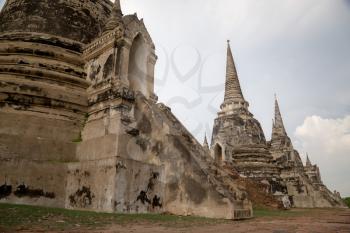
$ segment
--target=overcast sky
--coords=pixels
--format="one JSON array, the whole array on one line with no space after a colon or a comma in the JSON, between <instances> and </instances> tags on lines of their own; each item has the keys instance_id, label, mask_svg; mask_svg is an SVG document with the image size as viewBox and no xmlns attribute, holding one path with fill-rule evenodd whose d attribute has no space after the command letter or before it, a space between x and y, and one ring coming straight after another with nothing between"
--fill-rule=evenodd
<instances>
[{"instance_id":1,"label":"overcast sky","mask_svg":"<svg viewBox=\"0 0 350 233\"><path fill-rule=\"evenodd\" d=\"M274 93L277 93L286 128L295 146L301 152L303 160L307 151L312 162L319 164L324 182L332 190L337 189L345 196L350 196L350 37L350 1L340 0L267 0L263 1L253 0L178 0L174 1L154 0L122 0L122 5L125 13L136 13L143 18L148 29L155 42L159 59L156 70L156 91L161 101L170 105L174 113L201 142L206 131L210 136L213 122L224 96L225 67L226 57L226 39L230 40L243 91L246 99L250 104L250 110L261 123L268 139L270 138L273 114Z\"/></svg>"},{"instance_id":2,"label":"overcast sky","mask_svg":"<svg viewBox=\"0 0 350 233\"><path fill-rule=\"evenodd\" d=\"M214 119L224 96L226 49L226 40L230 40L244 95L250 106L250 110L261 123L267 138L270 139L274 105L274 93L277 93L286 128L295 146L301 152L303 160L307 151L312 162L319 165L324 183L332 190L337 189L344 196L350 196L350 37L350 0L228 0L141 0L121 0L123 10L125 14L137 13L144 21L155 43L159 58L156 68L156 91L160 101L169 105L174 113L194 135L202 143L205 131L210 137Z\"/></svg>"}]
</instances>

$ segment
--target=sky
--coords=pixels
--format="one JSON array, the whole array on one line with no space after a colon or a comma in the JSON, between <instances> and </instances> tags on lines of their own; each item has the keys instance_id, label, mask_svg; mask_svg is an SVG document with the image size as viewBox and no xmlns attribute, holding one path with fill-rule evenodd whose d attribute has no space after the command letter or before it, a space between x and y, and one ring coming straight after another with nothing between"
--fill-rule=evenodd
<instances>
[{"instance_id":1,"label":"sky","mask_svg":"<svg viewBox=\"0 0 350 233\"><path fill-rule=\"evenodd\" d=\"M159 58L156 67L156 84L155 89L160 101L170 106L172 111L201 143L206 132L210 140L213 123L224 96L225 69L227 40L230 40L244 96L250 104L250 110L260 122L264 130L266 138L270 140L274 105L274 94L277 94L286 129L293 142L295 148L299 150L304 161L307 152L312 162L319 165L324 183L332 190L336 189L344 196L350 196L350 37L350 0L305 0L301 1L291 0L175 0L120 0L125 14L137 13L140 18L144 18L145 24L156 46L156 51Z\"/></svg>"}]
</instances>

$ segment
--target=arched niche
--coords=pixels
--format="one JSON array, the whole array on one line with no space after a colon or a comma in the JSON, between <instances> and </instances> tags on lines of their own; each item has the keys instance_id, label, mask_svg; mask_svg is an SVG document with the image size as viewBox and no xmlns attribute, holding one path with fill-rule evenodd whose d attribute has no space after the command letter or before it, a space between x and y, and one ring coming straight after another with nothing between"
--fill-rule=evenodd
<instances>
[{"instance_id":1,"label":"arched niche","mask_svg":"<svg viewBox=\"0 0 350 233\"><path fill-rule=\"evenodd\" d=\"M222 163L224 157L223 154L223 149L219 144L215 144L214 149L214 158L217 163L220 164Z\"/></svg>"},{"instance_id":2,"label":"arched niche","mask_svg":"<svg viewBox=\"0 0 350 233\"><path fill-rule=\"evenodd\" d=\"M142 35L138 34L134 39L131 46L129 56L128 75L129 85L131 89L135 91L139 91L148 98L151 94L149 85L150 87L152 81L149 72L149 62L150 50Z\"/></svg>"}]
</instances>

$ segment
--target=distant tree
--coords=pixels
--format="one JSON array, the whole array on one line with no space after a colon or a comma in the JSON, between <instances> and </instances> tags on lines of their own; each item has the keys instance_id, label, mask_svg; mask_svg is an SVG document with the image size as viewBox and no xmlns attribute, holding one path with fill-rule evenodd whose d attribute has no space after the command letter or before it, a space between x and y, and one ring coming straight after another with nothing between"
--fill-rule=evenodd
<instances>
[{"instance_id":1,"label":"distant tree","mask_svg":"<svg viewBox=\"0 0 350 233\"><path fill-rule=\"evenodd\" d=\"M350 208L350 197L346 197L348 198L344 198L344 200L348 207Z\"/></svg>"}]
</instances>

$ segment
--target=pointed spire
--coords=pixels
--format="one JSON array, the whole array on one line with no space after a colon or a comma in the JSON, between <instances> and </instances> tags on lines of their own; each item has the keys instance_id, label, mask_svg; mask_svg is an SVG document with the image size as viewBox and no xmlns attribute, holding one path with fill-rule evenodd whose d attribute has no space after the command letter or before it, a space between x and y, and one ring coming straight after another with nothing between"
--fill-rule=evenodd
<instances>
[{"instance_id":1,"label":"pointed spire","mask_svg":"<svg viewBox=\"0 0 350 233\"><path fill-rule=\"evenodd\" d=\"M209 147L206 134L205 133L204 141L203 145L204 149L209 150Z\"/></svg>"},{"instance_id":2,"label":"pointed spire","mask_svg":"<svg viewBox=\"0 0 350 233\"><path fill-rule=\"evenodd\" d=\"M120 0L115 0L114 2L114 6L112 6L116 9L120 11L121 14L121 7Z\"/></svg>"},{"instance_id":3,"label":"pointed spire","mask_svg":"<svg viewBox=\"0 0 350 233\"><path fill-rule=\"evenodd\" d=\"M225 95L224 102L235 100L239 100L244 101L244 99L239 81L238 76L233 57L230 45L230 41L228 39L227 54L226 75L225 91Z\"/></svg>"},{"instance_id":4,"label":"pointed spire","mask_svg":"<svg viewBox=\"0 0 350 233\"><path fill-rule=\"evenodd\" d=\"M277 134L281 136L281 135L286 136L287 136L287 134L284 125L280 110L276 94L275 95L275 117L273 125L273 134Z\"/></svg>"},{"instance_id":5,"label":"pointed spire","mask_svg":"<svg viewBox=\"0 0 350 233\"><path fill-rule=\"evenodd\" d=\"M115 0L114 4L112 9L110 18L108 20L104 30L105 32L108 31L114 30L116 28L121 25L123 14L121 9L120 0Z\"/></svg>"},{"instance_id":6,"label":"pointed spire","mask_svg":"<svg viewBox=\"0 0 350 233\"><path fill-rule=\"evenodd\" d=\"M308 167L312 166L311 162L307 153L306 164L307 168Z\"/></svg>"}]
</instances>

